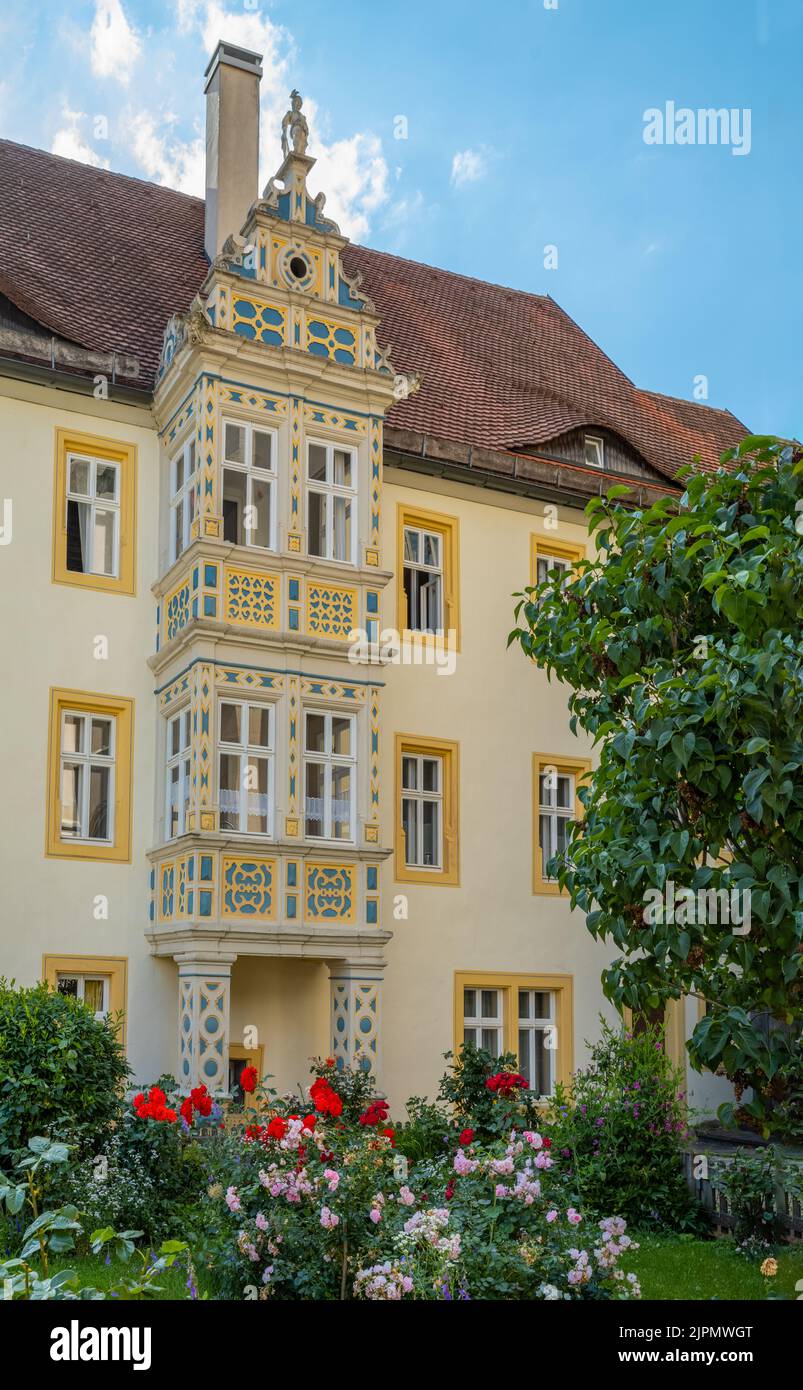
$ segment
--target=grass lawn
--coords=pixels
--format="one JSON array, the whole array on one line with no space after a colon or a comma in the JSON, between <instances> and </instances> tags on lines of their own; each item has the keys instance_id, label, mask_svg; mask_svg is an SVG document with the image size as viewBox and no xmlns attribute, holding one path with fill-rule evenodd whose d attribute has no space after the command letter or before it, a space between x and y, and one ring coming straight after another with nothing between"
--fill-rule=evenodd
<instances>
[{"instance_id":1,"label":"grass lawn","mask_svg":"<svg viewBox=\"0 0 803 1390\"><path fill-rule=\"evenodd\" d=\"M140 1267L139 1262L134 1256L129 1263L114 1259L106 1263L104 1257L97 1257L91 1255L50 1257L50 1272L54 1274L57 1270L68 1268L75 1270L83 1284L106 1290L125 1278L132 1279L137 1277ZM176 1264L161 1274L156 1281L161 1291L155 1298L166 1300L185 1300L188 1296L186 1263L181 1255Z\"/></svg>"},{"instance_id":2,"label":"grass lawn","mask_svg":"<svg viewBox=\"0 0 803 1390\"><path fill-rule=\"evenodd\" d=\"M780 1270L773 1280L765 1280L759 1271L760 1261L750 1261L735 1253L734 1243L728 1239L703 1240L673 1236L650 1235L636 1236L641 1248L632 1257L623 1261L623 1267L638 1273L643 1299L668 1300L761 1300L767 1296L767 1285L777 1295L792 1299L796 1298L795 1283L803 1278L803 1245L778 1247L774 1253Z\"/></svg>"}]
</instances>

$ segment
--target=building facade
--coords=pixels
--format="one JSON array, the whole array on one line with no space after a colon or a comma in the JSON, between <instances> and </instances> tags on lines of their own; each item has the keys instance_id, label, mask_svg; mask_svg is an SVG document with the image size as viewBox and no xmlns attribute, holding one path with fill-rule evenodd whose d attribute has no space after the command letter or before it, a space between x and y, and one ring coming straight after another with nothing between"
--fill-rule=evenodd
<instances>
[{"instance_id":1,"label":"building facade","mask_svg":"<svg viewBox=\"0 0 803 1390\"><path fill-rule=\"evenodd\" d=\"M305 1084L315 1054L371 1070L397 1110L409 1094L433 1094L445 1052L469 1038L495 1052L513 1050L532 1086L545 1096L583 1061L600 1013L613 1018L599 985L607 957L547 875L594 754L568 727L565 693L506 645L516 591L586 554L585 501L624 478L638 500L676 491L675 469L698 453L706 467L744 432L731 415L638 391L553 303L350 246L312 191L303 104L295 92L283 127L284 163L257 198L259 57L221 43L207 69L207 199L199 201L1 142L0 473L5 788L0 827L5 886L0 971L25 983L42 977L102 1012L121 1012L129 1060L140 1082L170 1070L182 1085L232 1091L249 1062L282 1091ZM52 211L66 202L87 210L86 235L51 253ZM671 1010L669 1037L678 1058L696 1014L691 1000ZM692 1079L700 1105L716 1100L716 1079Z\"/></svg>"}]
</instances>

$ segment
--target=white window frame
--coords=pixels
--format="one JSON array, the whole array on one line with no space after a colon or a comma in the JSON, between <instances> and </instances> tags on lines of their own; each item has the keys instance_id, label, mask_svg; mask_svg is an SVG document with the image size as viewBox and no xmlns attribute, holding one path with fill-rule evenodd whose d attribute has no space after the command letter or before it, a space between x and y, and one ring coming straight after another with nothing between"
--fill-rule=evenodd
<instances>
[{"instance_id":1,"label":"white window frame","mask_svg":"<svg viewBox=\"0 0 803 1390\"><path fill-rule=\"evenodd\" d=\"M339 845L355 843L357 791L357 760L356 751L357 725L356 716L349 712L305 706L302 711L303 810L305 837L316 842L328 842ZM333 771L334 767L348 767L351 773L350 782L350 810L348 838L334 837L332 833L332 795ZM324 766L324 787L323 834L317 835L307 831L307 769L310 764ZM306 736L308 715L323 717L325 721L324 752L308 751ZM350 725L349 756L332 753L332 719L347 720Z\"/></svg>"},{"instance_id":2,"label":"white window frame","mask_svg":"<svg viewBox=\"0 0 803 1390\"><path fill-rule=\"evenodd\" d=\"M192 540L192 524L195 513L195 493L197 482L198 461L195 438L190 436L179 451L170 459L169 470L170 498L169 514L170 518L169 555L171 566L186 551ZM182 536L180 548L177 544L176 531L176 512L182 506ZM180 460L183 468L183 480L179 488L176 484L177 467Z\"/></svg>"},{"instance_id":3,"label":"white window frame","mask_svg":"<svg viewBox=\"0 0 803 1390\"><path fill-rule=\"evenodd\" d=\"M117 716L113 713L95 712L64 707L61 711L61 719L59 735L59 839L66 843L80 843L114 845L115 826ZM102 838L88 835L90 806L91 774L93 765L109 769L108 790L108 834ZM82 768L79 816L80 834L64 833L62 792L65 764L72 765L78 764ZM93 720L108 722L111 726L109 755L93 753L86 747L88 738L91 742L91 727ZM66 752L64 734L67 717L81 720L84 726L82 740L85 750L79 753Z\"/></svg>"},{"instance_id":4,"label":"white window frame","mask_svg":"<svg viewBox=\"0 0 803 1390\"><path fill-rule=\"evenodd\" d=\"M553 1029L553 1036L557 1037L556 1011L557 1007L556 992L553 990L519 985L515 990L515 996L517 1035L517 1053L523 1074L528 1076L531 1090L535 1071L535 1034ZM534 995L544 995L548 996L550 1013L547 1017L528 1017L523 1019L519 1016L520 998L522 994L530 995L530 1008L534 1007ZM557 1071L557 1049L553 1047L545 1047L544 1051L547 1059L548 1075L548 1089L537 1093L542 1098L548 1098L554 1094ZM522 1061L520 1033L528 1033L527 1046L528 1054L526 1062Z\"/></svg>"},{"instance_id":5,"label":"white window frame","mask_svg":"<svg viewBox=\"0 0 803 1390\"><path fill-rule=\"evenodd\" d=\"M306 442L306 473L307 517L309 521L309 495L314 492L326 498L325 552L323 556L314 555L309 542L309 523L308 528L308 552L313 558L324 559L333 563L355 565L357 555L358 513L358 449L338 441L329 441L318 438L308 438ZM337 497L351 501L351 553L344 559L334 557L334 502ZM334 483L334 451L346 453L351 457L352 486L348 487ZM326 450L326 481L310 479L310 449L314 446Z\"/></svg>"},{"instance_id":6,"label":"white window frame","mask_svg":"<svg viewBox=\"0 0 803 1390\"><path fill-rule=\"evenodd\" d=\"M586 466L593 467L603 468L605 459L605 445L603 436L595 434L586 433L584 436L584 462ZM588 458L589 445L593 448L596 456L593 460Z\"/></svg>"},{"instance_id":7,"label":"white window frame","mask_svg":"<svg viewBox=\"0 0 803 1390\"><path fill-rule=\"evenodd\" d=\"M558 570L560 574L559 587L565 582L566 576L570 575L575 566L576 562L563 556L553 555L546 551L539 550L536 557L536 585L547 580L551 571ZM544 566L543 576L539 573Z\"/></svg>"},{"instance_id":8,"label":"white window frame","mask_svg":"<svg viewBox=\"0 0 803 1390\"><path fill-rule=\"evenodd\" d=\"M67 572L90 574L105 578L120 578L120 544L122 468L120 463L116 460L77 451L67 452L65 487L65 530L68 526L69 502L90 507L90 532L89 555L93 556L96 518L97 511L112 513L113 518L113 567L111 572L92 568ZM110 468L114 470L116 480L115 495L113 499L97 497L97 467ZM87 494L74 493L70 487L73 462L89 464L89 490Z\"/></svg>"},{"instance_id":9,"label":"white window frame","mask_svg":"<svg viewBox=\"0 0 803 1390\"><path fill-rule=\"evenodd\" d=\"M238 796L238 828L221 830L222 834L241 834L264 840L274 838L275 792L276 708L274 703L244 700L221 695L218 702L218 730L222 731L222 705L231 705L240 707L241 743L234 743L219 737L217 747L218 798L221 802L220 773L221 756L239 757ZM248 797L254 793L244 785L244 769L251 758L264 760L268 763L267 792L268 803L267 826L266 831L252 831L248 829ZM252 708L268 712L268 746L250 744L248 739L249 713Z\"/></svg>"},{"instance_id":10,"label":"white window frame","mask_svg":"<svg viewBox=\"0 0 803 1390\"><path fill-rule=\"evenodd\" d=\"M231 416L222 419L221 468L220 482L222 507L226 470L243 474L246 478L246 509L253 507L253 486L255 480L267 484L269 513L268 544L264 547L250 537L255 528L246 526L243 518L243 542L235 542L256 550L272 552L276 551L278 490L277 486L278 470L278 434L275 429ZM245 433L245 463L232 462L226 458L226 426L243 429ZM254 467L254 434L267 435L270 439L271 469Z\"/></svg>"},{"instance_id":11,"label":"white window frame","mask_svg":"<svg viewBox=\"0 0 803 1390\"><path fill-rule=\"evenodd\" d=\"M505 1035L504 1022L505 992L502 988L494 986L465 984L463 988L463 1040L473 1042L476 1048L483 1048L482 1035L484 1030L496 1029L498 1039L496 1051L485 1049L495 1056L501 1056L505 1050ZM482 1014L482 995L486 992L495 993L497 1000L497 1012L494 1016ZM469 989L474 991L480 1011L474 1015L469 1015L466 1011L466 993ZM467 1032L473 1032L473 1038L466 1039Z\"/></svg>"},{"instance_id":12,"label":"white window frame","mask_svg":"<svg viewBox=\"0 0 803 1390\"><path fill-rule=\"evenodd\" d=\"M187 832L186 819L191 781L191 712L190 705L186 705L169 717L167 721L165 805L165 840L172 840ZM172 833L171 797L172 773L175 767L179 768L177 813L178 823L176 831ZM171 755L173 725L178 724L181 733L182 727L186 728L187 740L186 745L180 742L179 751Z\"/></svg>"},{"instance_id":13,"label":"white window frame","mask_svg":"<svg viewBox=\"0 0 803 1390\"><path fill-rule=\"evenodd\" d=\"M83 1003L85 998L85 986L88 981L101 983L103 987L102 1008L95 1011L93 1016L97 1020L105 1019L109 1014L110 976L91 972L60 970L56 973L56 990L62 980L73 979L77 981L77 992L75 997Z\"/></svg>"},{"instance_id":14,"label":"white window frame","mask_svg":"<svg viewBox=\"0 0 803 1390\"><path fill-rule=\"evenodd\" d=\"M444 537L441 532L424 527L410 525L405 523L403 527L402 546L403 571L410 570L430 578L418 588L418 613L411 612L411 596L407 592L407 626L409 630L442 635L445 629L445 583L444 560ZM419 556L424 556L426 540L435 542L440 561L439 565L427 565L423 559L415 561L407 558L406 545L408 534L418 537ZM435 586L439 621L435 627L427 624L424 610L427 604L426 591L431 585Z\"/></svg>"},{"instance_id":15,"label":"white window frame","mask_svg":"<svg viewBox=\"0 0 803 1390\"><path fill-rule=\"evenodd\" d=\"M544 882L555 884L558 880L547 873L547 865L558 849L557 830L558 820L571 821L576 819L576 774L572 771L563 771L557 766L543 764L538 772L539 784L539 852L541 856L541 877ZM569 805L565 807L557 805L558 783L561 777L569 782ZM544 853L543 836L543 818L549 818L549 833L552 846L549 853ZM544 789L544 779L548 781L554 780L554 785Z\"/></svg>"},{"instance_id":16,"label":"white window frame","mask_svg":"<svg viewBox=\"0 0 803 1390\"><path fill-rule=\"evenodd\" d=\"M415 819L416 831L415 859L409 859L409 844L405 833L405 867L413 869L438 873L443 873L444 778L444 758L438 754L406 752L401 750L402 766L402 827L405 823L404 806L405 801L414 802L418 809ZM436 823L437 833L437 858L434 864L424 864L424 829L423 806L425 802L434 804L437 809ZM436 791L423 791L423 762L436 763L438 771ZM416 789L404 787L405 766L409 761L416 765Z\"/></svg>"}]
</instances>

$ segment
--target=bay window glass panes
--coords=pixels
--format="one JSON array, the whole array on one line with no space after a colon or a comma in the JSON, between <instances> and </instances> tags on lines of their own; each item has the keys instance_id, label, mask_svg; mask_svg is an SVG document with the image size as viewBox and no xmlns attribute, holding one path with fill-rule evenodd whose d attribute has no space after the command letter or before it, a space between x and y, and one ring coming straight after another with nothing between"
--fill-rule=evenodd
<instances>
[{"instance_id":1,"label":"bay window glass panes","mask_svg":"<svg viewBox=\"0 0 803 1390\"><path fill-rule=\"evenodd\" d=\"M306 711L304 718L304 777L305 833L308 837L350 841L354 839L355 809L354 784L355 774L354 717L330 712Z\"/></svg>"},{"instance_id":2,"label":"bay window glass panes","mask_svg":"<svg viewBox=\"0 0 803 1390\"><path fill-rule=\"evenodd\" d=\"M276 716L272 705L226 700L219 704L219 797L221 829L268 836L273 833L274 722Z\"/></svg>"},{"instance_id":3,"label":"bay window glass panes","mask_svg":"<svg viewBox=\"0 0 803 1390\"><path fill-rule=\"evenodd\" d=\"M222 503L224 539L232 544L268 549L275 549L276 436L272 432L251 424L226 421L224 425L224 454L222 476Z\"/></svg>"},{"instance_id":4,"label":"bay window glass panes","mask_svg":"<svg viewBox=\"0 0 803 1390\"><path fill-rule=\"evenodd\" d=\"M167 744L166 832L168 840L186 832L191 778L190 747L190 708L186 708L168 721Z\"/></svg>"},{"instance_id":5,"label":"bay window glass panes","mask_svg":"<svg viewBox=\"0 0 803 1390\"><path fill-rule=\"evenodd\" d=\"M405 864L410 867L440 870L443 864L443 787L442 758L410 753L402 756L402 805L401 809L405 848Z\"/></svg>"},{"instance_id":6,"label":"bay window glass panes","mask_svg":"<svg viewBox=\"0 0 803 1390\"><path fill-rule=\"evenodd\" d=\"M69 571L111 577L119 576L120 486L120 465L104 459L69 455L67 470L66 519L66 567Z\"/></svg>"},{"instance_id":7,"label":"bay window glass panes","mask_svg":"<svg viewBox=\"0 0 803 1390\"><path fill-rule=\"evenodd\" d=\"M59 770L60 804L60 838L110 843L113 839L114 771L116 720L112 717L100 717L77 711L63 710L60 723Z\"/></svg>"},{"instance_id":8,"label":"bay window glass panes","mask_svg":"<svg viewBox=\"0 0 803 1390\"><path fill-rule=\"evenodd\" d=\"M196 460L195 439L189 439L171 462L170 508L171 512L170 537L170 562L174 562L189 545L192 539L192 523L195 513L195 504L197 480L196 475Z\"/></svg>"},{"instance_id":9,"label":"bay window glass panes","mask_svg":"<svg viewBox=\"0 0 803 1390\"><path fill-rule=\"evenodd\" d=\"M327 533L327 498L325 494L315 491L310 491L308 498L308 541L310 554L319 557L324 557L326 553Z\"/></svg>"}]
</instances>

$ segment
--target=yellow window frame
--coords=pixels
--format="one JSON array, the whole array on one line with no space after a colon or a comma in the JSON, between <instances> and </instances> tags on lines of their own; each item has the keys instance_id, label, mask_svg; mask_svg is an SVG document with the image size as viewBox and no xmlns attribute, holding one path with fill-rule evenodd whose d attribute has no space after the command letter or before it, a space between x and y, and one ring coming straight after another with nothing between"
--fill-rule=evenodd
<instances>
[{"instance_id":1,"label":"yellow window frame","mask_svg":"<svg viewBox=\"0 0 803 1390\"><path fill-rule=\"evenodd\" d=\"M537 567L539 558L551 558L568 561L575 564L586 556L586 547L582 544L552 540L543 535L531 534L531 583L534 587L537 583Z\"/></svg>"},{"instance_id":2,"label":"yellow window frame","mask_svg":"<svg viewBox=\"0 0 803 1390\"><path fill-rule=\"evenodd\" d=\"M51 687L50 696L46 830L45 854L49 857L116 862L131 862L133 729L134 717L134 703L133 699ZM116 720L115 746L114 839L110 844L68 841L61 838L60 765L61 716L65 709L111 717Z\"/></svg>"},{"instance_id":3,"label":"yellow window frame","mask_svg":"<svg viewBox=\"0 0 803 1390\"><path fill-rule=\"evenodd\" d=\"M397 631L409 640L433 641L433 636L408 629L407 599L403 581L404 559L404 530L406 526L426 529L441 535L443 544L443 590L445 637L451 629L455 634L455 650L460 651L461 634L460 623L459 522L457 517L431 511L405 503L397 503L397 567L396 572L397 594Z\"/></svg>"},{"instance_id":4,"label":"yellow window frame","mask_svg":"<svg viewBox=\"0 0 803 1390\"><path fill-rule=\"evenodd\" d=\"M137 493L137 446L122 441L93 435L58 427L55 432L55 470L53 516L53 545L52 582L130 596L136 593L136 515ZM72 451L120 464L119 573L116 577L75 572L67 569L67 526L66 522L67 458Z\"/></svg>"},{"instance_id":5,"label":"yellow window frame","mask_svg":"<svg viewBox=\"0 0 803 1390\"><path fill-rule=\"evenodd\" d=\"M250 1048L237 1044L230 1044L228 1052L230 1062L243 1060L246 1064L256 1068L258 1077L258 1084L264 1080L264 1044L258 1044ZM244 1109L259 1109L262 1103L254 1099L254 1095L251 1093L245 1096Z\"/></svg>"},{"instance_id":6,"label":"yellow window frame","mask_svg":"<svg viewBox=\"0 0 803 1390\"><path fill-rule=\"evenodd\" d=\"M454 973L454 1053L458 1056L463 1040L463 990L468 988L501 990L502 996L503 1050L518 1055L518 989L549 991L555 994L555 1024L558 1042L555 1075L556 1082L569 1087L574 1065L573 1041L574 1033L573 1010L573 976L569 974L539 974L461 970Z\"/></svg>"},{"instance_id":7,"label":"yellow window frame","mask_svg":"<svg viewBox=\"0 0 803 1390\"><path fill-rule=\"evenodd\" d=\"M459 886L459 743L430 737L402 734L397 734L395 740L395 880L399 882L432 886ZM441 869L428 869L409 867L405 861L405 847L402 814L402 757L406 755L440 756L443 766L443 865Z\"/></svg>"},{"instance_id":8,"label":"yellow window frame","mask_svg":"<svg viewBox=\"0 0 803 1390\"><path fill-rule=\"evenodd\" d=\"M539 895L558 896L562 891L558 883L545 877L540 842L540 776L547 769L554 769L557 774L573 775L575 779L575 820L583 819L584 809L578 794L581 782L591 771L590 759L581 759L536 752L533 756L532 786L533 812L533 894Z\"/></svg>"},{"instance_id":9,"label":"yellow window frame","mask_svg":"<svg viewBox=\"0 0 803 1390\"><path fill-rule=\"evenodd\" d=\"M107 977L109 981L109 1015L119 1014L123 1015L120 1031L120 1042L125 1044L126 1029L127 985L128 958L44 953L42 959L42 978L53 990L57 988L58 974L99 975Z\"/></svg>"}]
</instances>

